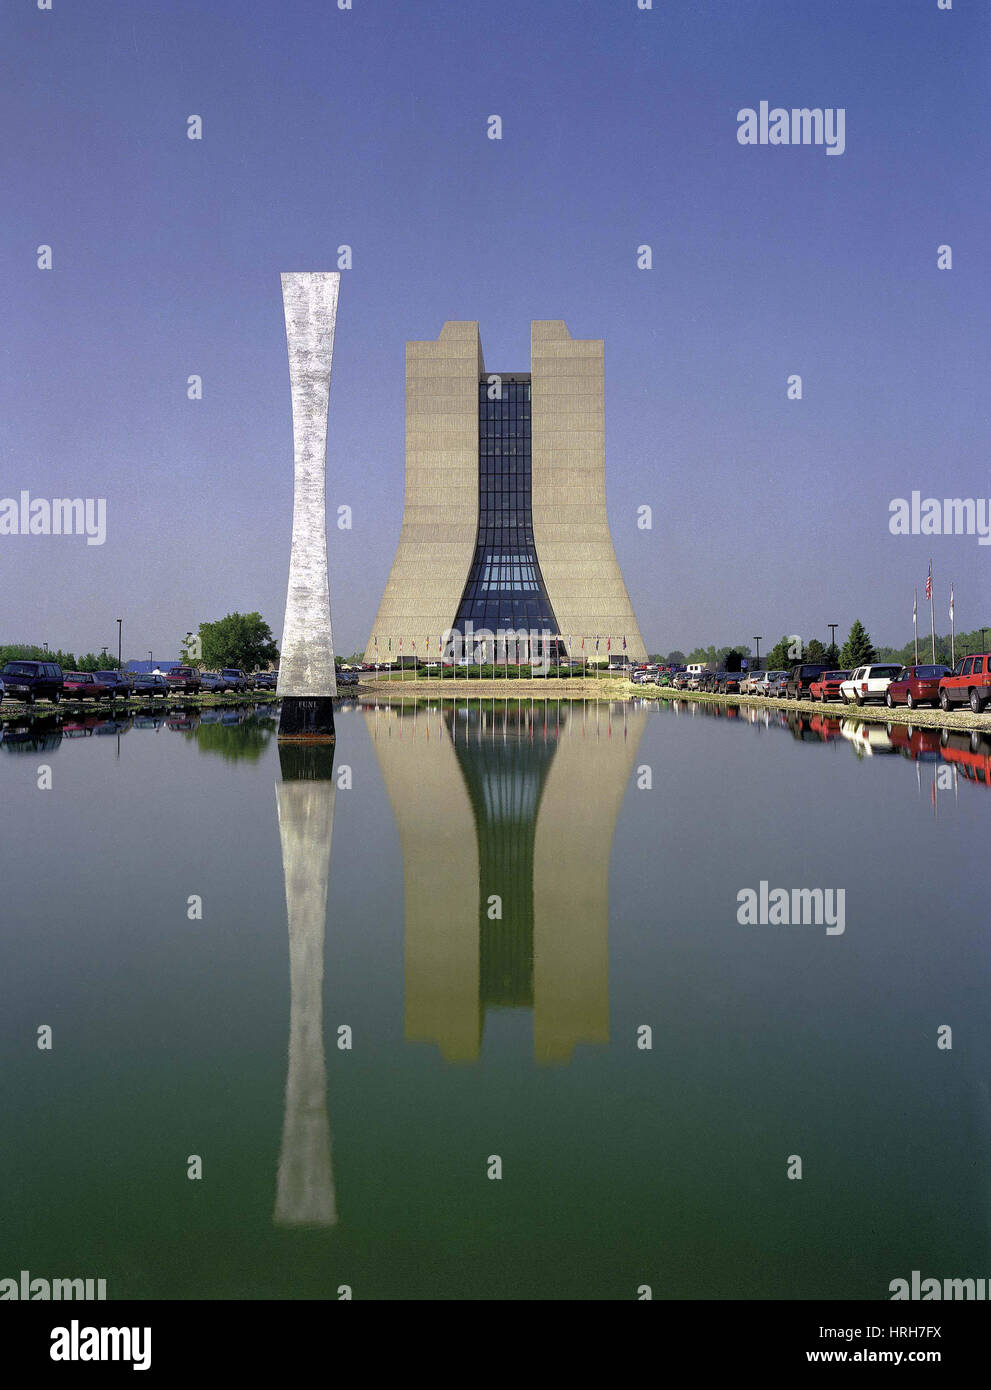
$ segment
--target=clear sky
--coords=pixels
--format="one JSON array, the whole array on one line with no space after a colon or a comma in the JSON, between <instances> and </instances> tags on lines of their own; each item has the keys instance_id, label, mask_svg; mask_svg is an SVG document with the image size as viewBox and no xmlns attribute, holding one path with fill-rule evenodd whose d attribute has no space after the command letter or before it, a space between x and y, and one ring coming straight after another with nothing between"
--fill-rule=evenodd
<instances>
[{"instance_id":1,"label":"clear sky","mask_svg":"<svg viewBox=\"0 0 991 1390\"><path fill-rule=\"evenodd\" d=\"M116 644L116 616L125 617L125 656L176 655L182 634L233 609L261 611L281 637L291 524L291 414L279 271L335 269L339 244L353 247L353 268L342 274L328 440L328 509L353 508L352 531L328 530L336 648L364 642L392 561L403 509L404 340L436 337L446 319L478 319L488 368L527 371L531 318L565 319L573 336L605 339L608 503L615 546L649 650L817 634L860 617L880 643L910 639L912 595L934 557L939 630L953 579L958 629L991 621L990 549L971 537L892 537L888 503L897 496L988 497L991 4L978 0L804 0L657 0L648 12L629 0L355 0L349 12L329 0L106 0L98 5L7 0L0 18L0 361L0 496L107 498L107 538L0 536L0 641L33 640L82 651ZM846 109L846 149L738 144L737 110L759 104ZM203 400L187 400L188 375L203 376ZM790 373L802 374L803 400L786 399ZM653 506L653 530L636 528L638 505ZM938 245L952 245L953 270L937 270ZM187 140L188 115L203 117L203 140ZM40 244L53 247L53 270L36 268ZM502 116L503 140L486 138L489 115ZM636 268L639 245L652 246L653 269Z\"/></svg>"}]
</instances>

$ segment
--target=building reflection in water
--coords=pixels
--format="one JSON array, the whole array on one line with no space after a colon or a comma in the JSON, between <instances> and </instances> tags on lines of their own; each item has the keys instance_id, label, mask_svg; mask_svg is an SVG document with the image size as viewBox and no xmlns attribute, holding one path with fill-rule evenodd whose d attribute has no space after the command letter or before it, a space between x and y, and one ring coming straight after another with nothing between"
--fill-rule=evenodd
<instances>
[{"instance_id":1,"label":"building reflection in water","mask_svg":"<svg viewBox=\"0 0 991 1390\"><path fill-rule=\"evenodd\" d=\"M289 1045L283 1133L278 1169L274 1221L276 1225L333 1225L337 1219L327 1099L327 1083L323 1029L323 971L325 927L335 796L334 745L280 744L279 750L282 778L276 789L288 920L291 995Z\"/></svg>"},{"instance_id":2,"label":"building reflection in water","mask_svg":"<svg viewBox=\"0 0 991 1390\"><path fill-rule=\"evenodd\" d=\"M463 702L393 702L364 711L399 831L404 867L405 923L405 1035L408 1041L436 1043L447 1062L473 1061L479 1057L487 1010L510 1008L532 1009L535 1058L542 1063L568 1063L577 1042L604 1044L609 1038L608 964L609 862L613 833L646 718L643 710L583 702L467 699Z\"/></svg>"}]
</instances>

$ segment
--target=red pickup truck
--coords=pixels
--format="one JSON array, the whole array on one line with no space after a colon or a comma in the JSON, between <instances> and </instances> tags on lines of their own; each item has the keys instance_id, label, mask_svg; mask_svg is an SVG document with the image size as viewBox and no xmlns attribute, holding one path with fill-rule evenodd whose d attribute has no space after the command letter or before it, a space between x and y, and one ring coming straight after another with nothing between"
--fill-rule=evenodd
<instances>
[{"instance_id":1,"label":"red pickup truck","mask_svg":"<svg viewBox=\"0 0 991 1390\"><path fill-rule=\"evenodd\" d=\"M165 673L165 679L170 691L194 694L199 693L201 686L200 675L196 669L189 667L178 667Z\"/></svg>"},{"instance_id":2,"label":"red pickup truck","mask_svg":"<svg viewBox=\"0 0 991 1390\"><path fill-rule=\"evenodd\" d=\"M942 677L939 682L939 703L945 713L952 704L967 703L975 714L980 714L991 696L991 654L984 653L960 659L952 672Z\"/></svg>"}]
</instances>

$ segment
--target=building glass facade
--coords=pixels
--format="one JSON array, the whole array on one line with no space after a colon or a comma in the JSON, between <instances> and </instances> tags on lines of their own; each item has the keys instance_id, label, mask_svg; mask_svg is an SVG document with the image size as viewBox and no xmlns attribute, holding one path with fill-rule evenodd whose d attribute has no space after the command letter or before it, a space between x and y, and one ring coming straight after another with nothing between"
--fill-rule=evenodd
<instances>
[{"instance_id":1,"label":"building glass facade","mask_svg":"<svg viewBox=\"0 0 991 1390\"><path fill-rule=\"evenodd\" d=\"M485 629L492 633L521 630L559 634L557 622L542 578L534 541L531 496L531 408L529 375L501 376L498 388L485 377L479 383L479 515L476 548L453 628L464 635L469 621L474 631Z\"/></svg>"}]
</instances>

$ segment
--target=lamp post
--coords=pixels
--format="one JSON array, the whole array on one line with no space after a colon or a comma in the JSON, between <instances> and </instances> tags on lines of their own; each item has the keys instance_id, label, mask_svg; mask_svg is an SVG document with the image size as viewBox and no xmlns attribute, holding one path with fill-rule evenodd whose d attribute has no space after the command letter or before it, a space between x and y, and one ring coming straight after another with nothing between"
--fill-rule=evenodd
<instances>
[{"instance_id":1,"label":"lamp post","mask_svg":"<svg viewBox=\"0 0 991 1390\"><path fill-rule=\"evenodd\" d=\"M981 629L981 646L982 654L985 650L985 633L987 629L982 627Z\"/></svg>"},{"instance_id":2,"label":"lamp post","mask_svg":"<svg viewBox=\"0 0 991 1390\"><path fill-rule=\"evenodd\" d=\"M835 631L838 625L837 623L827 623L826 626L830 629L831 635L831 650L836 650Z\"/></svg>"},{"instance_id":3,"label":"lamp post","mask_svg":"<svg viewBox=\"0 0 991 1390\"><path fill-rule=\"evenodd\" d=\"M153 664L153 655L152 650L149 650L149 674L151 673L151 669Z\"/></svg>"},{"instance_id":4,"label":"lamp post","mask_svg":"<svg viewBox=\"0 0 991 1390\"><path fill-rule=\"evenodd\" d=\"M755 668L758 672L760 669L760 658L759 645L761 638L760 636L755 636L754 640L756 644L756 655L755 659L756 663Z\"/></svg>"},{"instance_id":5,"label":"lamp post","mask_svg":"<svg viewBox=\"0 0 991 1390\"><path fill-rule=\"evenodd\" d=\"M118 617L116 621L118 625L118 669L122 669L122 618Z\"/></svg>"},{"instance_id":6,"label":"lamp post","mask_svg":"<svg viewBox=\"0 0 991 1390\"><path fill-rule=\"evenodd\" d=\"M49 645L47 641L46 640L43 644L46 655L49 651Z\"/></svg>"}]
</instances>

